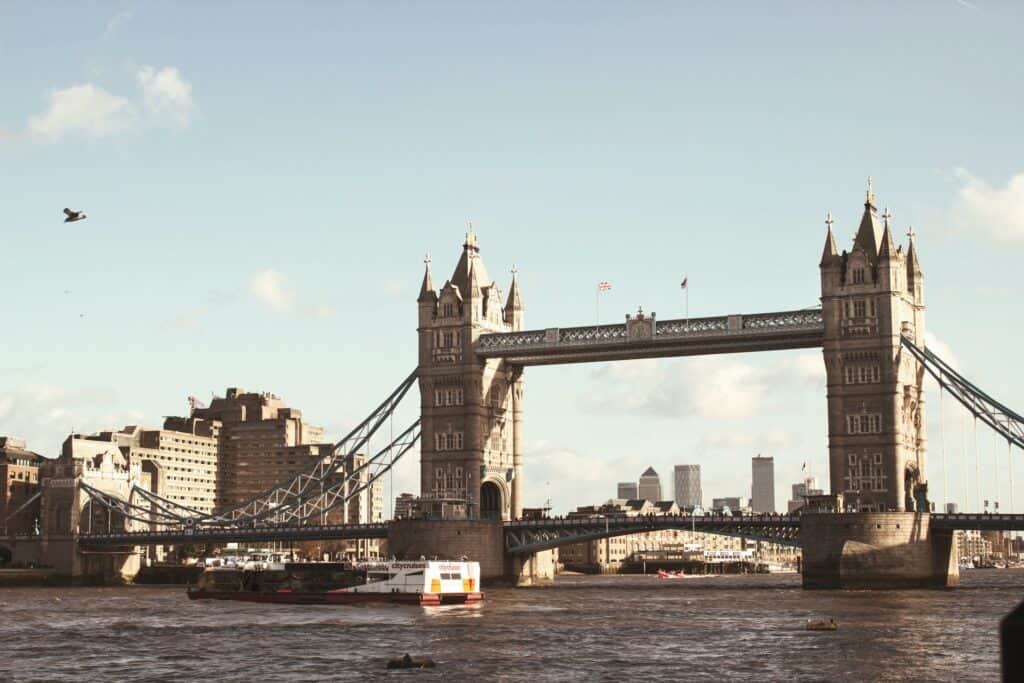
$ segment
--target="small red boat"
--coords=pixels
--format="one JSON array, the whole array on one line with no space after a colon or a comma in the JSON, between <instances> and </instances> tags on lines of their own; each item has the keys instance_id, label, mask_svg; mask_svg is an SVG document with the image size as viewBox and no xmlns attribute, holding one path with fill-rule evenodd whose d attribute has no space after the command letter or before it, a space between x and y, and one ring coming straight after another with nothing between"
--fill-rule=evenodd
<instances>
[{"instance_id":1,"label":"small red boat","mask_svg":"<svg viewBox=\"0 0 1024 683\"><path fill-rule=\"evenodd\" d=\"M479 564L475 562L451 561L394 561L362 564L305 562L251 563L242 568L230 567L210 567L200 576L197 584L188 589L188 597L193 600L227 600L279 604L353 604L369 602L387 602L424 605L461 604L477 603L483 599L479 579Z\"/></svg>"}]
</instances>

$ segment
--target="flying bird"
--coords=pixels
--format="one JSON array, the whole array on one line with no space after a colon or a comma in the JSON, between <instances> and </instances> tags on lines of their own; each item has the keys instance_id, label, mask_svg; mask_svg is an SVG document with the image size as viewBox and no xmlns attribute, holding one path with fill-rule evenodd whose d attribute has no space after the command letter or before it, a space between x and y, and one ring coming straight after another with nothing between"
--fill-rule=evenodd
<instances>
[{"instance_id":1,"label":"flying bird","mask_svg":"<svg viewBox=\"0 0 1024 683\"><path fill-rule=\"evenodd\" d=\"M64 213L66 217L64 221L65 223L78 221L87 218L86 214L82 212L78 211L73 211L67 208L64 208Z\"/></svg>"}]
</instances>

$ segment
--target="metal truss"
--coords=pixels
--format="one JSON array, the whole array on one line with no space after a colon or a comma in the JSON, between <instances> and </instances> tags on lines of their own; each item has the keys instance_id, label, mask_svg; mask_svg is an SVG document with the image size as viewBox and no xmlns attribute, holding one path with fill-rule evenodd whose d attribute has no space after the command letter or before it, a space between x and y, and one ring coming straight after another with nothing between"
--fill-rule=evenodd
<instances>
[{"instance_id":1,"label":"metal truss","mask_svg":"<svg viewBox=\"0 0 1024 683\"><path fill-rule=\"evenodd\" d=\"M984 422L1009 442L1024 450L1024 417L997 401L960 374L935 354L926 348L920 348L903 335L902 344L923 366L936 380L942 389L947 391L973 415Z\"/></svg>"},{"instance_id":2,"label":"metal truss","mask_svg":"<svg viewBox=\"0 0 1024 683\"><path fill-rule=\"evenodd\" d=\"M576 519L512 521L505 524L505 550L511 554L529 554L566 545L605 538L666 529L690 530L713 534L754 539L784 545L799 546L799 516L754 516L714 517L663 516L644 517L599 517Z\"/></svg>"},{"instance_id":3,"label":"metal truss","mask_svg":"<svg viewBox=\"0 0 1024 683\"><path fill-rule=\"evenodd\" d=\"M252 528L264 524L288 525L301 524L314 519L324 525L328 511L342 505L366 489L392 468L394 464L416 444L420 435L418 419L383 448L359 466L352 467L352 458L366 446L373 435L388 421L416 381L417 372L413 371L366 419L305 470L253 497L232 509L214 514L188 507L137 486L133 487L127 501L80 482L80 489L94 501L135 521L182 527L192 530L201 527L233 527Z\"/></svg>"}]
</instances>

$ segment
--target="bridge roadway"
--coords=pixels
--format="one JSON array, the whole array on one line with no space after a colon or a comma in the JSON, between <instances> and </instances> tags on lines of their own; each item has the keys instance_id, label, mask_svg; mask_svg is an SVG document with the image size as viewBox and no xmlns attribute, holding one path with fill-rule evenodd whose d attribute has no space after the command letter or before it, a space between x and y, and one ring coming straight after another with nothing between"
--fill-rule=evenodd
<instances>
[{"instance_id":1,"label":"bridge roadway","mask_svg":"<svg viewBox=\"0 0 1024 683\"><path fill-rule=\"evenodd\" d=\"M528 554L569 544L617 536L667 529L691 530L728 536L741 537L787 545L799 545L800 515L709 515L692 517L687 515L658 515L656 516L568 518L508 521L504 523L505 549L510 554ZM78 542L87 547L243 542L250 541L291 541L382 538L388 537L388 523L364 524L287 526L269 526L250 528L207 528L179 530L81 534ZM931 529L997 531L1024 530L1024 514L959 513L955 514L931 514L930 522Z\"/></svg>"},{"instance_id":2,"label":"bridge roadway","mask_svg":"<svg viewBox=\"0 0 1024 683\"><path fill-rule=\"evenodd\" d=\"M542 329L480 335L474 350L478 356L486 358L503 358L516 365L536 365L618 360L655 357L666 357L822 347L824 335L824 322L820 308L770 313L656 321L654 317L634 317L621 324Z\"/></svg>"}]
</instances>

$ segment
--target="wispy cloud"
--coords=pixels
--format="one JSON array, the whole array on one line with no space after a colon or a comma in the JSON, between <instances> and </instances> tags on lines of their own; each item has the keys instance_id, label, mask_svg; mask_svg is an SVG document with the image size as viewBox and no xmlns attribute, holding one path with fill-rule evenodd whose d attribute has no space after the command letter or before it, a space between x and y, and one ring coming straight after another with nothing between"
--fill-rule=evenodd
<instances>
[{"instance_id":1,"label":"wispy cloud","mask_svg":"<svg viewBox=\"0 0 1024 683\"><path fill-rule=\"evenodd\" d=\"M112 93L93 83L78 84L49 92L46 110L29 118L25 129L32 137L50 142L56 142L67 136L79 135L90 138L104 138L149 125L169 125L183 129L189 125L197 109L192 93L192 86L176 68L143 66L135 73L140 90L139 99L133 99Z\"/></svg>"},{"instance_id":2,"label":"wispy cloud","mask_svg":"<svg viewBox=\"0 0 1024 683\"><path fill-rule=\"evenodd\" d=\"M131 11L127 10L118 10L107 22L103 34L103 38L111 37L130 21L133 15Z\"/></svg>"},{"instance_id":3,"label":"wispy cloud","mask_svg":"<svg viewBox=\"0 0 1024 683\"><path fill-rule=\"evenodd\" d=\"M146 109L156 120L167 121L179 127L187 127L195 111L195 105L192 95L192 86L182 76L178 69L173 67L165 67L159 70L150 66L144 66L138 71L137 78L142 90L143 102Z\"/></svg>"},{"instance_id":4,"label":"wispy cloud","mask_svg":"<svg viewBox=\"0 0 1024 683\"><path fill-rule=\"evenodd\" d=\"M619 414L623 412L667 418L695 417L718 418L744 417L756 414L769 396L778 396L780 390L793 387L824 387L824 367L819 354L801 354L764 369L729 357L711 357L690 359L686 362L650 360L631 361L605 365L592 374L581 403L585 409L597 414Z\"/></svg>"},{"instance_id":5,"label":"wispy cloud","mask_svg":"<svg viewBox=\"0 0 1024 683\"><path fill-rule=\"evenodd\" d=\"M954 209L954 219L959 230L980 235L999 243L1012 244L1024 244L1024 173L1013 176L1004 187L996 187L962 169L956 169L956 176L963 183L957 194Z\"/></svg>"},{"instance_id":6,"label":"wispy cloud","mask_svg":"<svg viewBox=\"0 0 1024 683\"><path fill-rule=\"evenodd\" d=\"M255 274L250 280L249 290L260 302L273 310L280 312L288 311L292 304L292 295L288 289L283 275L274 269L268 269Z\"/></svg>"},{"instance_id":7,"label":"wispy cloud","mask_svg":"<svg viewBox=\"0 0 1024 683\"><path fill-rule=\"evenodd\" d=\"M30 117L28 127L30 132L54 143L65 135L77 133L96 138L111 135L132 127L138 120L137 110L128 99L112 94L97 86L90 84L80 84L49 93L49 106L43 113Z\"/></svg>"},{"instance_id":8,"label":"wispy cloud","mask_svg":"<svg viewBox=\"0 0 1024 683\"><path fill-rule=\"evenodd\" d=\"M22 438L26 440L28 448L51 457L59 456L60 446L66 436L73 430L80 432L91 432L145 421L146 416L139 411L110 410L109 406L116 403L116 397L110 391L91 389L87 391L45 384L27 384L17 386L0 394L0 422L3 434Z\"/></svg>"}]
</instances>

